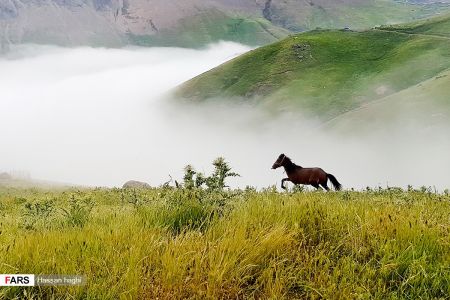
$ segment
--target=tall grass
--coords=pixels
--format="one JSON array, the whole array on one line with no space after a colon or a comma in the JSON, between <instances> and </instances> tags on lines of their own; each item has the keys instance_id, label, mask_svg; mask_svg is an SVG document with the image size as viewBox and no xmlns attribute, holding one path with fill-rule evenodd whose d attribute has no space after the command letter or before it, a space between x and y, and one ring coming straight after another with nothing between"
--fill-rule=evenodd
<instances>
[{"instance_id":1,"label":"tall grass","mask_svg":"<svg viewBox=\"0 0 450 300\"><path fill-rule=\"evenodd\" d=\"M157 188L146 190L98 189L53 191L0 188L0 273L69 274L86 275L87 285L80 287L46 287L0 288L0 298L33 299L45 298L62 299L117 299L121 298L160 299L190 298L194 299L241 298L285 299L300 298L321 299L410 299L449 298L450 291L450 196L429 191L391 189L360 192L347 191L336 193L312 192L280 193L272 189L258 192L252 190L227 192L192 189Z\"/></svg>"}]
</instances>

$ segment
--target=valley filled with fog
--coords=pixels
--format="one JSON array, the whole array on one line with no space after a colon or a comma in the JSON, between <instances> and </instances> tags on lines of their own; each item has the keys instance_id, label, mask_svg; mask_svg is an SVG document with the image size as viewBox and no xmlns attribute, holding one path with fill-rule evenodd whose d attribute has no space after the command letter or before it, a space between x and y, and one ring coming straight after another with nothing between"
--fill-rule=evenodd
<instances>
[{"instance_id":1,"label":"valley filled with fog","mask_svg":"<svg viewBox=\"0 0 450 300\"><path fill-rule=\"evenodd\" d=\"M213 158L223 156L242 177L232 179L232 186L244 187L248 185L263 187L279 183L284 176L281 170L274 171L269 168L281 152L289 156L297 163L305 167L318 166L335 175L346 188L363 188L367 186L434 186L439 189L448 187L448 177L450 142L445 128L440 128L441 132L416 130L421 128L420 120L406 131L387 129L373 134L336 133L320 124L286 108L284 113L275 117L270 112L249 103L238 103L223 99L207 104L196 103L189 105L169 98L169 92L183 82L251 49L236 43L222 42L201 50L174 48L133 48L115 49L93 48L62 48L51 46L17 45L7 54L0 57L0 171L29 173L34 178L58 182L92 186L121 186L126 180L141 180L157 187L171 178L181 180L184 165L191 164L199 171L210 173Z\"/></svg>"}]
</instances>

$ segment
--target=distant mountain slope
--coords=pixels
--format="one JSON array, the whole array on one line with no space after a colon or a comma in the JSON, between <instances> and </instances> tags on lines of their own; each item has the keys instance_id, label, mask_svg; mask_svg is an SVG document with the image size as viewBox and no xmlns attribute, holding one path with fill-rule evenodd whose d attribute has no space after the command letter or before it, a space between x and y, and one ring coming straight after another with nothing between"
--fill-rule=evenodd
<instances>
[{"instance_id":1,"label":"distant mountain slope","mask_svg":"<svg viewBox=\"0 0 450 300\"><path fill-rule=\"evenodd\" d=\"M313 29L317 27L328 28L368 28L376 25L396 23L433 15L449 8L448 0L434 1L361 0L311 0L307 1L289 0L189 0L177 1L155 0L0 0L0 46L6 48L9 43L48 43L66 45L122 46L126 44L200 47L208 43L223 39L254 45L268 44L287 35L288 31L300 31Z\"/></svg>"},{"instance_id":2,"label":"distant mountain slope","mask_svg":"<svg viewBox=\"0 0 450 300\"><path fill-rule=\"evenodd\" d=\"M326 28L339 28L350 27L356 29L366 29L376 25L388 24L405 22L418 18L432 15L439 12L448 7L449 1L410 1L356 0L339 0L335 1L325 0L312 0L308 1L288 0L267 0L265 6L264 15L275 24L296 32L316 29L317 27Z\"/></svg>"},{"instance_id":3,"label":"distant mountain slope","mask_svg":"<svg viewBox=\"0 0 450 300\"><path fill-rule=\"evenodd\" d=\"M0 178L0 188L30 188L53 189L67 189L71 187L81 187L69 184L49 181L30 179L5 178Z\"/></svg>"},{"instance_id":4,"label":"distant mountain slope","mask_svg":"<svg viewBox=\"0 0 450 300\"><path fill-rule=\"evenodd\" d=\"M439 36L448 37L450 38L450 15L444 15L444 16L421 20L413 23L401 25L394 25L381 27L380 29L406 33L413 34L422 34Z\"/></svg>"},{"instance_id":5,"label":"distant mountain slope","mask_svg":"<svg viewBox=\"0 0 450 300\"><path fill-rule=\"evenodd\" d=\"M128 34L129 40L134 44L145 46L178 46L194 48L201 47L207 44L222 40L231 41L254 46L272 43L286 37L291 33L288 30L275 26L267 20L261 17L257 17L241 16L237 15L233 16L228 15L218 10L211 10L179 21L178 25L174 28L164 28L154 34Z\"/></svg>"},{"instance_id":6,"label":"distant mountain slope","mask_svg":"<svg viewBox=\"0 0 450 300\"><path fill-rule=\"evenodd\" d=\"M182 85L176 92L177 96L189 99L200 100L235 97L243 101L258 101L279 110L297 108L326 120L358 107L371 101L385 97L417 84L434 76L450 67L450 39L431 36L399 33L392 31L372 30L360 32L343 31L314 31L293 36L271 45L259 48L199 76ZM440 17L435 23L438 27L442 19Z\"/></svg>"},{"instance_id":7,"label":"distant mountain slope","mask_svg":"<svg viewBox=\"0 0 450 300\"><path fill-rule=\"evenodd\" d=\"M282 32L266 20L262 21L259 4L249 0L189 0L177 1L155 0L43 0L0 0L0 36L3 44L28 42L37 43L48 43L73 46L84 44L99 46L121 46L127 44L190 46L197 44L198 48L209 42L224 39L240 41L251 44L269 43L279 38L277 34ZM280 37L287 35L283 33Z\"/></svg>"},{"instance_id":8,"label":"distant mountain slope","mask_svg":"<svg viewBox=\"0 0 450 300\"><path fill-rule=\"evenodd\" d=\"M386 124L396 124L400 127L405 128L416 123L420 123L423 132L434 131L441 126L448 126L444 128L448 130L450 122L450 69L428 80L389 96L373 102L354 110L339 116L324 125L326 129L345 133L347 134L352 133L357 135L365 131L373 132L385 127ZM446 131L448 138L448 131Z\"/></svg>"}]
</instances>

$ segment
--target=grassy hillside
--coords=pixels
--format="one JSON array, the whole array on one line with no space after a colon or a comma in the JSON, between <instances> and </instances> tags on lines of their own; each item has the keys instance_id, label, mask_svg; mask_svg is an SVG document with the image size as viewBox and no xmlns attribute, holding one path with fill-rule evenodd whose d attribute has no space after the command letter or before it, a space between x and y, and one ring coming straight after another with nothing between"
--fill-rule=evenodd
<instances>
[{"instance_id":1,"label":"grassy hillside","mask_svg":"<svg viewBox=\"0 0 450 300\"><path fill-rule=\"evenodd\" d=\"M372 101L393 94L430 78L450 67L450 39L421 35L415 35L379 30L371 30L362 32L342 31L313 31L289 37L282 41L253 51L201 75L185 83L177 90L176 95L184 98L202 100L213 98L235 97L246 101L252 99L279 109L296 107L315 115L328 119ZM435 22L436 29L441 22Z\"/></svg>"},{"instance_id":2,"label":"grassy hillside","mask_svg":"<svg viewBox=\"0 0 450 300\"><path fill-rule=\"evenodd\" d=\"M446 298L450 293L450 195L436 194L427 189L404 191L397 189L329 193L319 192L279 193L271 189L261 192L249 191L215 192L167 188L144 190L103 189L54 191L50 190L0 188L0 273L69 274L86 275L87 285L78 287L0 288L0 298L33 299L66 298L113 299L125 298L140 299L165 299L190 298L194 299L245 298L281 299L285 298L316 299L415 299Z\"/></svg>"}]
</instances>

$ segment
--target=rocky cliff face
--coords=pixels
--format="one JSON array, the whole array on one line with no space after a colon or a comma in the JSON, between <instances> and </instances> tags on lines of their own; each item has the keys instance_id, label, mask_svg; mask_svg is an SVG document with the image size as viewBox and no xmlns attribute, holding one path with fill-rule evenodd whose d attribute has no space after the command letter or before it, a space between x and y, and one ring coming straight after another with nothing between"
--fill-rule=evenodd
<instances>
[{"instance_id":1,"label":"rocky cliff face","mask_svg":"<svg viewBox=\"0 0 450 300\"><path fill-rule=\"evenodd\" d=\"M271 25L282 27L295 31L310 29L320 25L327 27L340 26L347 23L365 26L366 19L358 14L354 21L346 9L350 8L357 11L370 8L370 14L383 16L387 9L379 3L394 5L400 11L410 12L406 17L399 12L399 20L414 18L417 14L411 14L411 5L419 7L435 5L432 0L410 0L421 4L400 4L393 0L384 1L378 0L225 0L185 0L181 1L171 0L0 0L0 45L4 49L11 43L46 43L70 46L78 45L109 46L113 47L141 41L143 37L153 43L170 44L177 39L177 34L186 35L195 43L197 37L192 37L188 31L194 32L198 31L210 38L206 40L224 39L241 30L248 34L249 27L257 33L267 30L270 35L277 37L262 20L266 21ZM265 35L261 34L261 44L270 41ZM214 30L204 29L215 22L217 26ZM256 19L257 25L243 22ZM367 25L374 25L377 21L368 20ZM440 0L441 5L449 2L450 0ZM163 40L167 36L171 36L172 41ZM228 18L236 22L227 22ZM385 19L379 18L380 22Z\"/></svg>"},{"instance_id":2,"label":"rocky cliff face","mask_svg":"<svg viewBox=\"0 0 450 300\"><path fill-rule=\"evenodd\" d=\"M123 37L112 21L111 10L120 4L116 2L109 2L93 0L57 0L53 1L29 0L0 0L0 20L1 30L0 34L4 43L19 43L23 42L32 43L46 43L66 45L75 45L86 44L112 46L119 45L124 43Z\"/></svg>"}]
</instances>

